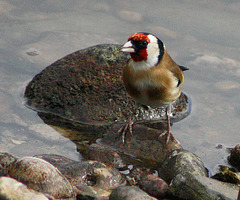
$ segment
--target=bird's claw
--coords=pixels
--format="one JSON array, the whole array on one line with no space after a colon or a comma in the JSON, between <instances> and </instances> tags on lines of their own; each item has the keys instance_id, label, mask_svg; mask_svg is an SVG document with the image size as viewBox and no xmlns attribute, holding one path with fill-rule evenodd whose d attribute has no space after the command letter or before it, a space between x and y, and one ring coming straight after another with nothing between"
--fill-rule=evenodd
<instances>
[{"instance_id":1,"label":"bird's claw","mask_svg":"<svg viewBox=\"0 0 240 200\"><path fill-rule=\"evenodd\" d=\"M136 120L134 120L130 118L123 127L118 130L118 134L122 136L122 141L124 145L125 143L125 139L127 132L129 132L131 136L133 133L133 125L135 121Z\"/></svg>"},{"instance_id":2,"label":"bird's claw","mask_svg":"<svg viewBox=\"0 0 240 200\"><path fill-rule=\"evenodd\" d=\"M158 138L159 139L164 138L162 137L166 137L165 142L164 146L165 144L166 146L169 142L170 138L174 139L174 138L170 130L169 130L165 131L165 132L160 134Z\"/></svg>"}]
</instances>

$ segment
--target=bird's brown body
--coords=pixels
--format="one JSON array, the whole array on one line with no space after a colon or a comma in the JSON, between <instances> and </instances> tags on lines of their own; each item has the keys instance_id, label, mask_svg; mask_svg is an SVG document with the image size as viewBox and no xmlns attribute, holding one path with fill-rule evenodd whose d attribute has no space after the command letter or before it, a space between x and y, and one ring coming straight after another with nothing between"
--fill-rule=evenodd
<instances>
[{"instance_id":1,"label":"bird's brown body","mask_svg":"<svg viewBox=\"0 0 240 200\"><path fill-rule=\"evenodd\" d=\"M165 62L161 62L156 66L143 69L136 69L132 63L134 62L131 58L123 69L122 78L126 89L128 93L135 101L148 106L153 107L157 107L166 106L176 101L181 93L181 84L179 85L178 79L183 84L184 78L181 68L180 68L165 51L162 60Z\"/></svg>"}]
</instances>

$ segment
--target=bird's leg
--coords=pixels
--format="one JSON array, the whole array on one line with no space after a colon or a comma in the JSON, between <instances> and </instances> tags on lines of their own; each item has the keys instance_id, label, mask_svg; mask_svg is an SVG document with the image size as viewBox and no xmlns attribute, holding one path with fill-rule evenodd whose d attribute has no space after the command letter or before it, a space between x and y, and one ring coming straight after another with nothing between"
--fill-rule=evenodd
<instances>
[{"instance_id":1,"label":"bird's leg","mask_svg":"<svg viewBox=\"0 0 240 200\"><path fill-rule=\"evenodd\" d=\"M166 146L169 142L170 137L174 139L174 138L171 132L170 116L171 112L171 105L169 105L166 109L167 126L167 131L159 136L159 138L160 138L165 135L167 134L165 144Z\"/></svg>"},{"instance_id":2,"label":"bird's leg","mask_svg":"<svg viewBox=\"0 0 240 200\"><path fill-rule=\"evenodd\" d=\"M135 115L136 111L137 110L133 111L126 122L126 123L123 127L119 129L118 134L121 134L122 138L122 142L125 143L125 137L128 131L132 136L133 130L133 124L134 124L136 120Z\"/></svg>"},{"instance_id":3,"label":"bird's leg","mask_svg":"<svg viewBox=\"0 0 240 200\"><path fill-rule=\"evenodd\" d=\"M171 131L170 117L171 111L171 105L169 105L166 109L167 124L167 134L166 132L167 135L166 140L166 144L168 144L170 137L171 134L172 136Z\"/></svg>"}]
</instances>

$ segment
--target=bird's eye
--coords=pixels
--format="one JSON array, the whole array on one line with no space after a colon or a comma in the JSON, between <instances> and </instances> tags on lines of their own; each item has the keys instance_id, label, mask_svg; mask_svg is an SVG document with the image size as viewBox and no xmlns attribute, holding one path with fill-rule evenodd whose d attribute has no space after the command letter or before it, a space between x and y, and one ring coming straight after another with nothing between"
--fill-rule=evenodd
<instances>
[{"instance_id":1,"label":"bird's eye","mask_svg":"<svg viewBox=\"0 0 240 200\"><path fill-rule=\"evenodd\" d=\"M144 49L147 47L148 43L146 40L132 40L132 43L135 49L135 50L139 50Z\"/></svg>"},{"instance_id":2,"label":"bird's eye","mask_svg":"<svg viewBox=\"0 0 240 200\"><path fill-rule=\"evenodd\" d=\"M142 47L143 46L147 46L148 44L148 42L144 40L144 41L141 42Z\"/></svg>"}]
</instances>

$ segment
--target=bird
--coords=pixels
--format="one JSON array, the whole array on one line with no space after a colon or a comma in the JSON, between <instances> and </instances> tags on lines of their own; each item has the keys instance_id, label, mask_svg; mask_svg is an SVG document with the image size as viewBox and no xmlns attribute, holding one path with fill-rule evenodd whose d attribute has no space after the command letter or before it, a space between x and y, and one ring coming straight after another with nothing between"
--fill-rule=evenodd
<instances>
[{"instance_id":1,"label":"bird","mask_svg":"<svg viewBox=\"0 0 240 200\"><path fill-rule=\"evenodd\" d=\"M143 32L139 32L131 35L126 43L122 46L121 51L125 53L130 53L131 57L123 68L122 73L122 79L128 95L138 103L146 107L156 108L161 107L165 110L167 121L167 130L164 134L162 133L159 137L166 135L165 145L169 144L169 139L173 136L171 132L170 120L171 108L172 104L178 99L181 93L182 84L184 83L184 78L183 71L190 69L183 66L177 65L167 52L165 44L156 36L150 33ZM123 142L127 129L132 135L132 127L135 121L131 118L135 115L134 111L125 126L118 131L122 132Z\"/></svg>"}]
</instances>

